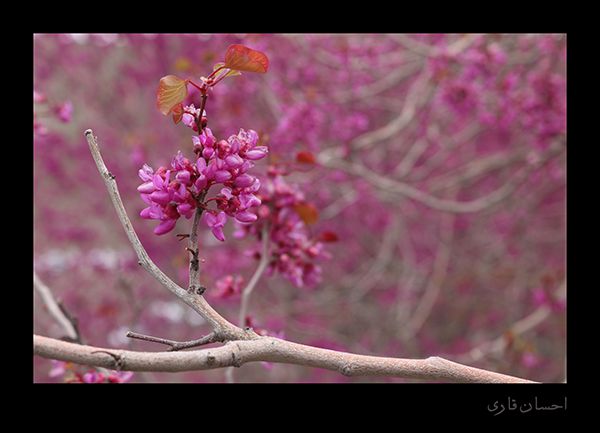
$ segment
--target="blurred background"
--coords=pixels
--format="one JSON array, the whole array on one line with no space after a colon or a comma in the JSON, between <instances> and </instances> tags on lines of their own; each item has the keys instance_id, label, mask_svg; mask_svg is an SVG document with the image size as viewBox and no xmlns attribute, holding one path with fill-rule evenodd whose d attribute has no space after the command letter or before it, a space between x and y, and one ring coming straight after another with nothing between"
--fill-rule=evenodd
<instances>
[{"instance_id":1,"label":"blurred background","mask_svg":"<svg viewBox=\"0 0 600 433\"><path fill-rule=\"evenodd\" d=\"M198 338L210 331L204 320L170 294L139 267L90 154L83 131L92 128L138 235L155 263L178 284L187 285L188 254L175 234L189 232L190 220L180 219L174 232L159 237L151 232L157 223L138 217L145 204L140 198L138 171L145 162L154 168L168 165L178 149L192 159L191 130L162 115L155 106L159 78L169 74L196 80L209 74L231 44L240 43L265 53L271 62L268 72L227 78L210 93L207 104L208 125L219 140L238 133L240 128L256 130L271 154L254 168L264 186L273 181L273 173L310 211L310 217L301 211L297 229L318 252L304 255L294 270L273 267L260 280L250 299L247 322L260 332L311 345L363 354L410 358L435 355L473 366L544 382L564 382L566 357L565 209L566 197L566 35L556 34L409 34L215 34L34 34L34 271L77 320L83 342L96 346L159 351L165 347L124 337L128 330L180 341ZM231 322L238 323L240 291L256 269L259 239L251 234L237 239L232 221L225 226L226 243L217 242L204 224L199 231L202 278L208 301ZM297 366L256 363L232 370L180 373L136 373L129 382L411 382L395 378L347 378L333 372ZM34 382L63 382L86 368L58 365L34 356ZM34 333L59 338L65 333L51 317L38 294L34 296ZM197 93L191 93L188 101L200 106Z\"/></svg>"}]
</instances>

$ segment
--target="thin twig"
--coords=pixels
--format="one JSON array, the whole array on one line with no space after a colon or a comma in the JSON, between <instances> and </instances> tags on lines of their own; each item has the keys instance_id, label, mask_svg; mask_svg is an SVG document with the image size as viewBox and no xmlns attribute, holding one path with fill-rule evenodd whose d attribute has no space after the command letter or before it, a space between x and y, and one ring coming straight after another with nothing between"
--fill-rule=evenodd
<instances>
[{"instance_id":1,"label":"thin twig","mask_svg":"<svg viewBox=\"0 0 600 433\"><path fill-rule=\"evenodd\" d=\"M223 340L214 331L199 339L182 342L146 335L129 331L125 336L129 338L158 343L170 346L169 351L177 351L185 349L197 347L208 344L209 344Z\"/></svg>"},{"instance_id":2,"label":"thin twig","mask_svg":"<svg viewBox=\"0 0 600 433\"><path fill-rule=\"evenodd\" d=\"M449 267L451 256L451 245L454 234L454 228L455 214L449 213L441 214L440 233L440 240L434 261L432 274L424 293L417 305L412 315L405 326L401 326L401 334L405 341L409 340L416 335L427 321L440 294ZM456 195L458 191L454 191L452 195Z\"/></svg>"},{"instance_id":3,"label":"thin twig","mask_svg":"<svg viewBox=\"0 0 600 433\"><path fill-rule=\"evenodd\" d=\"M467 352L461 355L451 355L461 362L476 362L493 353L500 353L509 345L505 331L503 334L492 340L481 343ZM552 308L546 305L542 305L536 309L531 313L512 324L507 331L513 336L519 336L535 328L552 315ZM565 298L566 281L563 281L559 288L554 294L557 300L561 300Z\"/></svg>"},{"instance_id":4,"label":"thin twig","mask_svg":"<svg viewBox=\"0 0 600 433\"><path fill-rule=\"evenodd\" d=\"M403 107L398 116L382 127L365 133L352 140L350 147L354 149L363 149L390 138L397 134L410 123L419 109L425 105L433 94L434 87L430 83L431 74L428 70L424 70L415 80L411 86L406 97Z\"/></svg>"},{"instance_id":5,"label":"thin twig","mask_svg":"<svg viewBox=\"0 0 600 433\"><path fill-rule=\"evenodd\" d=\"M33 276L34 287L40 296L50 314L65 332L67 337L73 341L77 342L81 342L79 333L73 318L66 314L66 311L62 308L57 300L56 300L49 287L44 284L39 278L35 270Z\"/></svg>"},{"instance_id":6,"label":"thin twig","mask_svg":"<svg viewBox=\"0 0 600 433\"><path fill-rule=\"evenodd\" d=\"M245 320L248 308L249 301L251 294L270 261L269 246L270 235L269 232L269 227L267 223L265 223L261 232L262 240L261 256L260 261L255 271L250 280L242 292L242 296L238 322L240 327L245 327Z\"/></svg>"}]
</instances>

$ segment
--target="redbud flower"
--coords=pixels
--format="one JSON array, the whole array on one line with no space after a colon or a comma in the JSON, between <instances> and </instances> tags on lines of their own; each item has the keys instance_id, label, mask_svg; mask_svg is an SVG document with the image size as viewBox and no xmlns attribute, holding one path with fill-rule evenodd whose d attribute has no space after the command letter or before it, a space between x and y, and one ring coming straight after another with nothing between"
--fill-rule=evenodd
<instances>
[{"instance_id":1,"label":"redbud flower","mask_svg":"<svg viewBox=\"0 0 600 433\"><path fill-rule=\"evenodd\" d=\"M70 121L72 117L73 110L73 106L71 102L67 101L54 108L59 119L64 123L66 123Z\"/></svg>"},{"instance_id":2,"label":"redbud flower","mask_svg":"<svg viewBox=\"0 0 600 433\"><path fill-rule=\"evenodd\" d=\"M192 138L193 146L197 159L194 165L179 152L172 158L171 169L161 167L155 171L146 164L138 172L140 179L144 182L138 187L142 200L149 205L139 213L142 218L160 220L159 225L153 230L158 236L172 231L179 217L191 218L199 204L199 197L204 197L212 185L221 183L225 186L216 198L217 207L221 213L207 210L205 214L205 221L217 239L224 242L223 228L228 215L243 223L250 223L257 220L257 215L248 209L261 205L260 199L254 195L260 188L260 183L257 178L247 173L255 164L249 159L260 159L269 152L265 146L255 146L258 141L258 136L255 131L240 129L237 135L230 136L228 140L217 141L209 128L204 128L201 134ZM193 127L200 111L191 105L184 108L183 122Z\"/></svg>"},{"instance_id":3,"label":"redbud flower","mask_svg":"<svg viewBox=\"0 0 600 433\"><path fill-rule=\"evenodd\" d=\"M99 383L104 382L105 378L104 374L94 371L89 371L91 372L84 373L83 376L83 382L86 383Z\"/></svg>"},{"instance_id":4,"label":"redbud flower","mask_svg":"<svg viewBox=\"0 0 600 433\"><path fill-rule=\"evenodd\" d=\"M51 360L52 366L52 368L48 374L49 377L55 377L64 375L66 371L66 367L67 363L63 361Z\"/></svg>"},{"instance_id":5,"label":"redbud flower","mask_svg":"<svg viewBox=\"0 0 600 433\"><path fill-rule=\"evenodd\" d=\"M217 216L212 213L208 212L204 214L204 220L209 227L210 227L213 234L217 239L221 241L225 241L223 230L224 225L227 221L227 217L225 213L221 211Z\"/></svg>"},{"instance_id":6,"label":"redbud flower","mask_svg":"<svg viewBox=\"0 0 600 433\"><path fill-rule=\"evenodd\" d=\"M217 290L213 294L214 297L222 299L227 299L240 294L242 289L243 279L241 276L236 276L235 278L231 275L227 275L217 280L215 285Z\"/></svg>"}]
</instances>

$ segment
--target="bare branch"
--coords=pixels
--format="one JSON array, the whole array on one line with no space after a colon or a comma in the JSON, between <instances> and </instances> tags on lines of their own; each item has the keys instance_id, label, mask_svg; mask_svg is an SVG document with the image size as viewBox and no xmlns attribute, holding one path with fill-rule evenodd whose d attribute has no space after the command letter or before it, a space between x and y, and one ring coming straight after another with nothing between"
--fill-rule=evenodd
<instances>
[{"instance_id":1,"label":"bare branch","mask_svg":"<svg viewBox=\"0 0 600 433\"><path fill-rule=\"evenodd\" d=\"M362 149L371 146L379 142L390 138L399 132L410 123L417 111L419 109L426 104L433 93L433 88L430 84L430 73L426 70L416 78L416 80L412 85L407 95L402 109L398 116L384 126L375 130L367 132L355 138L350 144L351 148Z\"/></svg>"},{"instance_id":2,"label":"bare branch","mask_svg":"<svg viewBox=\"0 0 600 433\"><path fill-rule=\"evenodd\" d=\"M393 358L359 355L303 345L286 341L271 337L262 337L251 340L230 342L221 347L187 352L139 352L99 348L74 344L41 336L34 335L34 354L47 358L113 369L132 371L151 371L174 372L217 369L232 366L239 367L245 363L262 361L300 365L321 368L336 371L347 376L364 376L397 377L435 381L493 383L534 383L528 380L458 364L439 357L430 357L426 359L411 359Z\"/></svg>"},{"instance_id":3,"label":"bare branch","mask_svg":"<svg viewBox=\"0 0 600 433\"><path fill-rule=\"evenodd\" d=\"M55 298L50 288L43 283L39 278L35 270L33 276L34 287L40 296L47 308L50 314L54 319L62 328L66 334L67 337L74 341L80 341L79 333L72 318L68 316Z\"/></svg>"},{"instance_id":4,"label":"bare branch","mask_svg":"<svg viewBox=\"0 0 600 433\"><path fill-rule=\"evenodd\" d=\"M405 196L421 203L433 209L449 212L460 213L468 213L481 211L499 202L510 195L525 179L530 170L528 170L516 176L499 188L486 196L473 200L463 202L438 198L423 191L407 183L394 180L388 178L380 175L356 163L350 163L340 160L325 159L318 161L325 166L339 169L363 178L381 190Z\"/></svg>"},{"instance_id":5,"label":"bare branch","mask_svg":"<svg viewBox=\"0 0 600 433\"><path fill-rule=\"evenodd\" d=\"M263 227L261 234L262 238L262 244L260 262L250 280L242 292L242 296L238 322L240 327L244 327L249 301L251 294L270 261L269 246L270 235L269 234L269 227L267 223Z\"/></svg>"},{"instance_id":6,"label":"bare branch","mask_svg":"<svg viewBox=\"0 0 600 433\"><path fill-rule=\"evenodd\" d=\"M440 240L434 261L432 274L424 293L407 323L401 328L404 340L409 340L417 334L426 322L431 313L440 293L449 267L451 256L451 245L454 233L453 227L455 219L455 214L450 213L442 214L440 226ZM457 195L455 191L453 195Z\"/></svg>"},{"instance_id":7,"label":"bare branch","mask_svg":"<svg viewBox=\"0 0 600 433\"><path fill-rule=\"evenodd\" d=\"M476 362L493 353L500 353L508 346L508 342L504 332L503 334L492 340L480 344L463 354L456 357L462 362ZM552 313L552 309L544 304L528 315L515 322L508 330L513 336L519 336L533 329L545 321ZM566 286L566 281L563 281L559 288L553 295L558 299L564 299Z\"/></svg>"},{"instance_id":8,"label":"bare branch","mask_svg":"<svg viewBox=\"0 0 600 433\"><path fill-rule=\"evenodd\" d=\"M177 351L190 348L198 347L204 345L224 341L217 333L213 332L199 339L185 342L180 342L157 337L150 336L129 331L125 336L130 338L135 339L163 344L170 346L170 351Z\"/></svg>"}]
</instances>

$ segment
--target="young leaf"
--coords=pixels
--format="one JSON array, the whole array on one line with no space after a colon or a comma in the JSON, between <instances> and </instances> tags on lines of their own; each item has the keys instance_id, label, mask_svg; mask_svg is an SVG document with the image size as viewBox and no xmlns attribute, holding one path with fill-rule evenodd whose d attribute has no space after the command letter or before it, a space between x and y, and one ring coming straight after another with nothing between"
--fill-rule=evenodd
<instances>
[{"instance_id":1,"label":"young leaf","mask_svg":"<svg viewBox=\"0 0 600 433\"><path fill-rule=\"evenodd\" d=\"M179 104L183 102L187 95L187 80L184 80L174 75L167 75L160 80L157 92L157 106L159 110L163 115L167 115Z\"/></svg>"},{"instance_id":2,"label":"young leaf","mask_svg":"<svg viewBox=\"0 0 600 433\"><path fill-rule=\"evenodd\" d=\"M312 153L308 151L301 151L296 154L296 161L300 163L307 164L314 164L316 163L316 159L313 153Z\"/></svg>"},{"instance_id":3,"label":"young leaf","mask_svg":"<svg viewBox=\"0 0 600 433\"><path fill-rule=\"evenodd\" d=\"M181 120L184 113L183 104L179 103L171 110L172 112L172 117L175 124L178 124Z\"/></svg>"},{"instance_id":4,"label":"young leaf","mask_svg":"<svg viewBox=\"0 0 600 433\"><path fill-rule=\"evenodd\" d=\"M338 235L334 232L330 231L324 231L319 235L318 239L323 242L337 242L339 239Z\"/></svg>"},{"instance_id":5,"label":"young leaf","mask_svg":"<svg viewBox=\"0 0 600 433\"><path fill-rule=\"evenodd\" d=\"M242 74L239 70L232 70L234 69L230 70L225 74L224 78L234 76L238 76Z\"/></svg>"},{"instance_id":6,"label":"young leaf","mask_svg":"<svg viewBox=\"0 0 600 433\"><path fill-rule=\"evenodd\" d=\"M268 71L269 61L266 55L260 51L254 50L243 45L237 44L229 46L226 52L225 59L225 67L240 71L264 73Z\"/></svg>"},{"instance_id":7,"label":"young leaf","mask_svg":"<svg viewBox=\"0 0 600 433\"><path fill-rule=\"evenodd\" d=\"M299 203L294 206L294 209L297 213L303 222L309 225L315 224L317 222L319 214L317 208L313 205L309 203L303 202L305 203Z\"/></svg>"}]
</instances>

